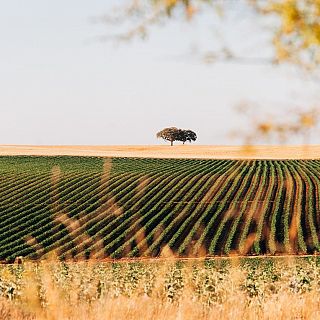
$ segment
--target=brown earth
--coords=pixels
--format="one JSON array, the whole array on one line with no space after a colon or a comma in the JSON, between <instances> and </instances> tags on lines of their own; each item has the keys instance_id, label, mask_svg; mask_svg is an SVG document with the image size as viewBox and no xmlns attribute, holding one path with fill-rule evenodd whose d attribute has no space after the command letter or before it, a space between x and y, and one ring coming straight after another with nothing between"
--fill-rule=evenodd
<instances>
[{"instance_id":1,"label":"brown earth","mask_svg":"<svg viewBox=\"0 0 320 320\"><path fill-rule=\"evenodd\" d=\"M131 146L127 145L119 146L75 146L77 145L69 146L15 145L0 145L0 155L25 155L48 156L59 155L82 156L124 157L139 157L162 158L185 158L216 159L320 159L320 145L281 146L216 146L194 145L177 145L172 147L167 145L153 145L145 146L141 145Z\"/></svg>"}]
</instances>

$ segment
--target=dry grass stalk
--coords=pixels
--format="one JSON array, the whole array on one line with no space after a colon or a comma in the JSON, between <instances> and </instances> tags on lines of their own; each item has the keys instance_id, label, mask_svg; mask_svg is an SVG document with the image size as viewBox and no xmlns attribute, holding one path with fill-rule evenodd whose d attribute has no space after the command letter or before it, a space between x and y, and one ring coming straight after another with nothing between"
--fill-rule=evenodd
<instances>
[{"instance_id":1,"label":"dry grass stalk","mask_svg":"<svg viewBox=\"0 0 320 320\"><path fill-rule=\"evenodd\" d=\"M0 299L0 319L39 319L43 320L64 319L124 319L128 320L144 318L149 319L307 319L319 319L320 292L317 281L304 289L304 284L299 280L301 276L315 280L320 279L320 269L316 264L302 264L306 269L300 269L302 274L297 273L297 260L288 257L284 265L275 266L275 274L281 272L281 279L277 282L261 282L262 273L252 277L255 273L241 267L241 259L237 257L231 259L227 274L219 272L219 260L215 260L216 268L209 269L198 262L184 264L173 258L164 263L152 262L144 265L144 273L129 279L139 279L136 285L129 280L128 275L134 275L135 263L117 263L110 265L112 272L118 271L115 279L120 287L115 287L114 280L105 274L105 281L101 273L103 269L97 269L97 264L92 262L65 265L70 275L64 278L64 270L57 279L57 272L59 265L52 256L52 260L43 261L37 264L27 262L23 263L23 288L20 298L15 301ZM98 294L102 281L111 288L104 295ZM3 269L0 275L1 280L11 278L12 274ZM170 288L175 288L178 299L172 298ZM250 281L254 281L255 287L251 286ZM150 278L150 272L156 276ZM149 293L147 287L153 288ZM198 294L199 289L204 290ZM293 289L293 285L299 285Z\"/></svg>"}]
</instances>

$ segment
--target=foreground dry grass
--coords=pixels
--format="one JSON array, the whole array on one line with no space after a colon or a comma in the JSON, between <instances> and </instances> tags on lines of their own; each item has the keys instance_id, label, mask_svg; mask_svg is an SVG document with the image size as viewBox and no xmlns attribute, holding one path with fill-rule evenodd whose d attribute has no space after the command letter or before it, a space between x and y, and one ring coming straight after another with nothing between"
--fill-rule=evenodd
<instances>
[{"instance_id":1,"label":"foreground dry grass","mask_svg":"<svg viewBox=\"0 0 320 320\"><path fill-rule=\"evenodd\" d=\"M229 299L222 307L213 309L211 312L204 312L202 308L196 306L189 300L182 300L179 306L169 304L165 305L159 304L157 300L138 298L120 298L116 300L108 300L102 303L93 303L90 305L80 305L76 307L71 307L60 303L46 312L36 312L36 314L27 312L7 301L0 302L0 319L24 320L39 319L68 319L91 320L105 319L108 320L120 319L118 320L155 319L163 320L186 319L212 320L219 319L246 319L250 320L259 319L320 319L319 304L319 297L310 293L302 299L289 295L282 294L275 299L271 299L261 307L253 306L247 306L243 297L236 295Z\"/></svg>"},{"instance_id":2,"label":"foreground dry grass","mask_svg":"<svg viewBox=\"0 0 320 320\"><path fill-rule=\"evenodd\" d=\"M214 159L320 159L320 145L282 146L217 146L185 145L176 145L172 147L166 145L134 146L43 146L21 145L0 145L0 155L25 155L50 156L59 155L82 156L124 157L138 157L161 158L191 158Z\"/></svg>"},{"instance_id":3,"label":"foreground dry grass","mask_svg":"<svg viewBox=\"0 0 320 320\"><path fill-rule=\"evenodd\" d=\"M2 267L0 275L0 292L3 297L0 301L0 319L76 319L80 320L107 319L230 319L320 319L320 267L319 258L310 257L299 261L289 258L280 261L269 259L243 263L237 258L220 261L184 262L173 260L162 263L155 262L147 264L132 262L117 262L105 264L91 262L63 264L56 262L29 263Z\"/></svg>"}]
</instances>

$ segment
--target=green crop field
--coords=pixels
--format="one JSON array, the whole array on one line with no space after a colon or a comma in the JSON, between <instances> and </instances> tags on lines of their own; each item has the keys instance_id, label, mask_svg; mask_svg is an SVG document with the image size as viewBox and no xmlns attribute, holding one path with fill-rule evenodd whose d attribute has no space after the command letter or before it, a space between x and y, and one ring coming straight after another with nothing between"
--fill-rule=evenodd
<instances>
[{"instance_id":1,"label":"green crop field","mask_svg":"<svg viewBox=\"0 0 320 320\"><path fill-rule=\"evenodd\" d=\"M2 156L0 160L0 261L13 261L18 255L35 260L53 251L59 258L74 259L90 258L155 257L162 255L193 256L239 254L279 254L284 253L301 254L319 252L320 217L319 211L320 177L320 160L203 160L124 158L72 157L48 157Z\"/></svg>"}]
</instances>

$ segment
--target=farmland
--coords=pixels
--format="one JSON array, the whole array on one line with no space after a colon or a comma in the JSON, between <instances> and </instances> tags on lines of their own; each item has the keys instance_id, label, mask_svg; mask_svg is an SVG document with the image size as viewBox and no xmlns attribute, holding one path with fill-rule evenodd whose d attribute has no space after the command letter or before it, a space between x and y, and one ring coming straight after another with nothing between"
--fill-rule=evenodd
<instances>
[{"instance_id":1,"label":"farmland","mask_svg":"<svg viewBox=\"0 0 320 320\"><path fill-rule=\"evenodd\" d=\"M319 221L320 160L252 160L117 158L61 156L49 157L23 156L1 156L0 164L0 261L13 262L18 255L35 260L53 253L61 259L66 260L149 257L199 257L211 255L310 254L319 252Z\"/></svg>"}]
</instances>

